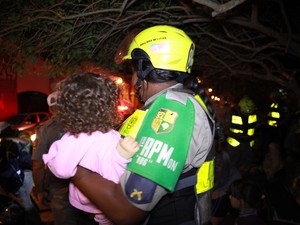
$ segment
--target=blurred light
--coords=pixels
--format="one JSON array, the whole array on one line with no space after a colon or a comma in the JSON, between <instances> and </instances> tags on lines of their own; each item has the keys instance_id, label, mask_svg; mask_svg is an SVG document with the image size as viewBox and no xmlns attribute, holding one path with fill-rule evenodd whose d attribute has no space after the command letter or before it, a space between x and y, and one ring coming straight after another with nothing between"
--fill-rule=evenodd
<instances>
[{"instance_id":1,"label":"blurred light","mask_svg":"<svg viewBox=\"0 0 300 225\"><path fill-rule=\"evenodd\" d=\"M128 110L128 106L120 105L117 107L118 111L122 112Z\"/></svg>"},{"instance_id":2,"label":"blurred light","mask_svg":"<svg viewBox=\"0 0 300 225\"><path fill-rule=\"evenodd\" d=\"M198 77L196 77L198 83L202 83L201 79Z\"/></svg>"},{"instance_id":3,"label":"blurred light","mask_svg":"<svg viewBox=\"0 0 300 225\"><path fill-rule=\"evenodd\" d=\"M119 85L123 83L123 79L119 77L115 80L115 82L118 86Z\"/></svg>"},{"instance_id":4,"label":"blurred light","mask_svg":"<svg viewBox=\"0 0 300 225\"><path fill-rule=\"evenodd\" d=\"M212 88L208 88L208 92L212 92L213 91Z\"/></svg>"},{"instance_id":5,"label":"blurred light","mask_svg":"<svg viewBox=\"0 0 300 225\"><path fill-rule=\"evenodd\" d=\"M30 137L30 138L33 143L36 139L36 134L32 134Z\"/></svg>"}]
</instances>

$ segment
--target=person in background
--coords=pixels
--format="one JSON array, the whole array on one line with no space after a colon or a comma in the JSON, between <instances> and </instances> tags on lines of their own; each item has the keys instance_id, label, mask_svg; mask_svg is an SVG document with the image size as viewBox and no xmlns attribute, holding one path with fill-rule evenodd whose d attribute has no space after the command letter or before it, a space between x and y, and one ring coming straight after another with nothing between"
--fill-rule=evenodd
<instances>
[{"instance_id":1,"label":"person in background","mask_svg":"<svg viewBox=\"0 0 300 225\"><path fill-rule=\"evenodd\" d=\"M8 182L2 188L0 185L0 194L7 196L17 202L23 207L25 213L24 220L21 222L27 225L41 225L41 219L37 208L31 198L31 194L33 187L32 162L30 152L31 147L31 142L29 138L25 138L25 136L20 136L18 132L5 132L1 133L0 144L0 149L1 155L0 160L0 164L3 164L5 162L9 164L9 168L14 170L6 171L6 173L12 175L6 178L2 178L2 173L1 176L0 183L4 182ZM18 186L16 183L16 179L21 182ZM5 172L0 165L1 173ZM13 134L17 136L10 136ZM13 180L11 176L14 176ZM13 181L13 184L9 183Z\"/></svg>"},{"instance_id":2,"label":"person in background","mask_svg":"<svg viewBox=\"0 0 300 225\"><path fill-rule=\"evenodd\" d=\"M266 188L268 196L268 201L272 211L271 212L272 221L277 222L273 224L280 224L284 223L291 224L300 224L300 206L297 197L297 192L295 189L297 186L297 180L299 176L300 172L300 165L299 161L295 162L287 161L286 156L280 152L282 152L280 148L279 144L274 145L274 143L270 143L269 151L264 162L266 168L270 167L269 170L265 170L268 180Z\"/></svg>"},{"instance_id":3,"label":"person in background","mask_svg":"<svg viewBox=\"0 0 300 225\"><path fill-rule=\"evenodd\" d=\"M292 181L292 184L290 188L292 194L296 201L299 206L300 204L300 164L299 166L299 170L297 176L294 177Z\"/></svg>"},{"instance_id":4,"label":"person in background","mask_svg":"<svg viewBox=\"0 0 300 225\"><path fill-rule=\"evenodd\" d=\"M253 149L255 138L255 132L258 122L258 117L256 111L256 107L254 102L249 96L245 96L240 99L237 107L233 109L228 120L227 121L225 131L227 144L226 149L234 166L238 169L242 176L246 176L252 166L253 162L253 156L254 152Z\"/></svg>"},{"instance_id":5,"label":"person in background","mask_svg":"<svg viewBox=\"0 0 300 225\"><path fill-rule=\"evenodd\" d=\"M288 163L289 164L299 163L300 161L300 106L298 106L298 107L293 114L291 118L288 126L286 130L286 134L284 138L283 145L283 149L285 149Z\"/></svg>"},{"instance_id":6,"label":"person in background","mask_svg":"<svg viewBox=\"0 0 300 225\"><path fill-rule=\"evenodd\" d=\"M57 119L56 112L56 108L58 92L54 92L48 95L47 101L52 118L36 128L37 140L37 148L33 152L32 156L33 166L33 175L35 187L34 188L34 192L37 198L37 204L41 211L50 207L55 225L91 225L95 223L92 218L78 210L69 203L69 179L59 179L46 167L42 159L42 155L48 153L50 147L53 142L60 139L65 132Z\"/></svg>"},{"instance_id":7,"label":"person in background","mask_svg":"<svg viewBox=\"0 0 300 225\"><path fill-rule=\"evenodd\" d=\"M277 135L276 137L278 138L283 135L285 134L285 129L287 128L288 122L291 116L291 111L288 106L286 102L286 100L288 96L287 91L282 88L278 88L272 92L270 96L271 100L271 102L268 109L267 118L267 124L270 128L269 132L272 132L273 135Z\"/></svg>"},{"instance_id":8,"label":"person in background","mask_svg":"<svg viewBox=\"0 0 300 225\"><path fill-rule=\"evenodd\" d=\"M72 179L73 183L100 209L116 224L162 224L166 225L189 224L206 224L210 222L211 210L211 202L210 191L213 186L213 162L214 154L212 148L214 136L214 111L204 90L195 77L191 75L195 45L188 35L183 30L167 25L158 25L143 30L134 37L125 53L117 52L122 57L122 61L127 60L131 63L133 69L132 82L136 89L136 94L144 106L133 113L123 124L119 131L123 136L132 135L138 141L140 148L129 164L119 184L112 183L99 175L83 168L78 167L75 175Z\"/></svg>"},{"instance_id":9,"label":"person in background","mask_svg":"<svg viewBox=\"0 0 300 225\"><path fill-rule=\"evenodd\" d=\"M218 225L222 224L226 217L232 210L229 198L229 187L233 181L237 180L241 178L239 171L235 168L231 162L228 154L225 150L226 144L225 136L224 135L223 130L220 125L216 125L215 145L215 165L214 186L212 192L212 220L211 218L212 225Z\"/></svg>"},{"instance_id":10,"label":"person in background","mask_svg":"<svg viewBox=\"0 0 300 225\"><path fill-rule=\"evenodd\" d=\"M266 225L266 224L259 214L261 209L263 208L265 196L260 186L256 183L252 181L248 180L242 178L234 181L230 186L229 195L231 204L233 208L238 209L239 213L234 222L235 225Z\"/></svg>"},{"instance_id":11,"label":"person in background","mask_svg":"<svg viewBox=\"0 0 300 225\"><path fill-rule=\"evenodd\" d=\"M117 108L119 101L120 91L116 84L111 79L100 74L92 73L76 73L69 76L59 83L59 93L57 101L57 116L65 131L67 131L61 139L54 142L51 146L48 153L43 155L43 159L48 168L58 177L65 179L71 178L75 174L77 166L79 165L98 173L104 177L118 184L119 180L125 169L127 164L138 149L138 144L134 139L129 136L122 139L119 133L113 129L119 125L120 114L118 115ZM69 200L72 205L77 208L88 213L95 215L95 220L101 224L112 224L101 211L96 208L71 182L69 188Z\"/></svg>"}]
</instances>

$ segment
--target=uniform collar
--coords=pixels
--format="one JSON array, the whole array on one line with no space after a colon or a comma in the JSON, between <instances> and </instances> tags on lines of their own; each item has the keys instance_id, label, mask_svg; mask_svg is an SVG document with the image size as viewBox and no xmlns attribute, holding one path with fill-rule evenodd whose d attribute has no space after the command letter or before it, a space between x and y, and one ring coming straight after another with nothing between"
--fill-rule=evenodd
<instances>
[{"instance_id":1,"label":"uniform collar","mask_svg":"<svg viewBox=\"0 0 300 225\"><path fill-rule=\"evenodd\" d=\"M173 89L179 89L183 87L184 86L180 83L178 83L176 84L171 86L159 92L152 96L148 99L146 101L143 107L141 108L149 108L149 104L150 106L155 100L156 99L161 95L167 92L168 90Z\"/></svg>"}]
</instances>

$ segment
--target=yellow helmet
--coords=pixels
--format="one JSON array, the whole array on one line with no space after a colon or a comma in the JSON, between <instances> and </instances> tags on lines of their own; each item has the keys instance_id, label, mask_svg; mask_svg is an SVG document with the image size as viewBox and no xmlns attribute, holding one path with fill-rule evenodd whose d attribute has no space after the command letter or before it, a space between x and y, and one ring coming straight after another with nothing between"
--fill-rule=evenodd
<instances>
[{"instance_id":1,"label":"yellow helmet","mask_svg":"<svg viewBox=\"0 0 300 225\"><path fill-rule=\"evenodd\" d=\"M140 59L143 57L147 60L149 60L155 69L171 70L190 73L193 62L193 58L194 54L195 46L193 42L185 32L175 27L167 25L157 25L142 31L134 38L129 47L127 54L123 58L123 60L130 59Z\"/></svg>"},{"instance_id":2,"label":"yellow helmet","mask_svg":"<svg viewBox=\"0 0 300 225\"><path fill-rule=\"evenodd\" d=\"M250 114L254 113L256 105L255 107L255 105L254 101L250 98L248 96L244 96L239 102L239 106L242 113L246 115L250 115Z\"/></svg>"}]
</instances>

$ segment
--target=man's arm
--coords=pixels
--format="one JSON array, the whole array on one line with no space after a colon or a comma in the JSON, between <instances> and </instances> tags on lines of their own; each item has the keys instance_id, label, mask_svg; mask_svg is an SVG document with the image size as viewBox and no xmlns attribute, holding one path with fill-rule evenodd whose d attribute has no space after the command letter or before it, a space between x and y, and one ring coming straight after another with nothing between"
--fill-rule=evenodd
<instances>
[{"instance_id":1,"label":"man's arm","mask_svg":"<svg viewBox=\"0 0 300 225\"><path fill-rule=\"evenodd\" d=\"M37 140L37 146L34 150L33 148L32 157L32 173L34 184L34 186L33 193L36 198L36 200L35 200L38 205L39 209L49 208L49 201L48 197L49 197L44 185L45 173L45 165L42 159L42 155L48 151L48 144L47 142L48 138L46 138L46 131L43 126L39 126L36 128Z\"/></svg>"},{"instance_id":2,"label":"man's arm","mask_svg":"<svg viewBox=\"0 0 300 225\"><path fill-rule=\"evenodd\" d=\"M36 203L41 210L49 207L49 203L48 194L44 188L45 167L44 163L42 161L34 160L32 162L32 172L34 183L33 195L36 197Z\"/></svg>"},{"instance_id":3,"label":"man's arm","mask_svg":"<svg viewBox=\"0 0 300 225\"><path fill-rule=\"evenodd\" d=\"M72 181L81 192L98 208L110 219L117 225L130 225L141 224L146 217L148 213L137 208L130 204L124 195L120 184L116 184L103 178L98 174L79 166L75 175L72 179Z\"/></svg>"},{"instance_id":4,"label":"man's arm","mask_svg":"<svg viewBox=\"0 0 300 225\"><path fill-rule=\"evenodd\" d=\"M43 186L45 171L45 166L43 162L42 161L34 160L33 161L33 166L32 170L33 178L35 186L37 192L43 192Z\"/></svg>"}]
</instances>

